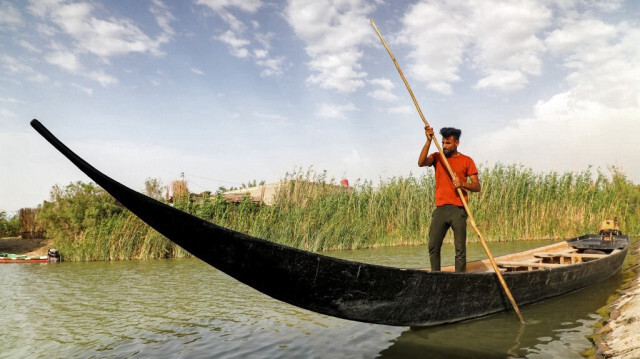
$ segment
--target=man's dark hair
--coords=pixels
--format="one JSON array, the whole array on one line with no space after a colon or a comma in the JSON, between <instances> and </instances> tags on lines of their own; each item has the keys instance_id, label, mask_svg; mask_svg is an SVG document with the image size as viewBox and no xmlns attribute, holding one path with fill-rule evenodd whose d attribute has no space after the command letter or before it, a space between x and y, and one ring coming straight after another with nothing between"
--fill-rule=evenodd
<instances>
[{"instance_id":1,"label":"man's dark hair","mask_svg":"<svg viewBox=\"0 0 640 359\"><path fill-rule=\"evenodd\" d=\"M440 130L440 134L444 137L442 138L447 138L451 136L453 136L456 141L460 139L461 134L461 130L451 127L445 127Z\"/></svg>"}]
</instances>

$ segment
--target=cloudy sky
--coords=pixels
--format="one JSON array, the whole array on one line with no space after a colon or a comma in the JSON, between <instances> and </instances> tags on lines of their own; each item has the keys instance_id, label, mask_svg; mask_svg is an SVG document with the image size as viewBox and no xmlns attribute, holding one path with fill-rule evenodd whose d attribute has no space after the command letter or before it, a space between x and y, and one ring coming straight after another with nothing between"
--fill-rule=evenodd
<instances>
[{"instance_id":1,"label":"cloudy sky","mask_svg":"<svg viewBox=\"0 0 640 359\"><path fill-rule=\"evenodd\" d=\"M254 180L276 181L297 168L327 171L329 177L374 180L424 173L415 163L424 140L423 124L391 60L377 38L368 19L373 18L395 54L430 124L434 127L454 126L463 129L460 151L473 157L480 166L519 163L537 172L599 170L608 173L609 166L619 166L633 182L640 183L640 2L628 1L563 0L559 1L419 1L305 0L77 1L37 0L16 2L0 0L0 210L12 212L22 207L34 207L49 197L51 186L87 179L31 129L29 121L36 117L73 150L100 169L132 188L142 190L146 178L157 178L167 184L184 174L193 193Z\"/></svg>"}]
</instances>

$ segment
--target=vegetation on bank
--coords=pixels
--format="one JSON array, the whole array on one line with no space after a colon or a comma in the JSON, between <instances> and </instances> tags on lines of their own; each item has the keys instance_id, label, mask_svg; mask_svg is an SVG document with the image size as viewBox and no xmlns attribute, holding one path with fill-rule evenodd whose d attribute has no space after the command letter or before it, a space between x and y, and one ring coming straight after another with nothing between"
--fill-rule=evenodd
<instances>
[{"instance_id":1,"label":"vegetation on bank","mask_svg":"<svg viewBox=\"0 0 640 359\"><path fill-rule=\"evenodd\" d=\"M19 219L17 215L12 216L8 216L6 212L0 210L0 238L7 237L16 237L20 235L20 224Z\"/></svg>"},{"instance_id":2,"label":"vegetation on bank","mask_svg":"<svg viewBox=\"0 0 640 359\"><path fill-rule=\"evenodd\" d=\"M300 172L286 175L285 184L278 192L273 206L256 206L247 198L238 204L227 203L220 194L193 201L186 194L174 199L175 207L225 227L282 244L313 251L421 244L426 243L431 214L434 208L434 180L432 170L421 176L396 177L380 181L376 186L370 181L357 181L354 186L347 188L337 186L334 180L326 178L326 173ZM617 216L625 233L640 234L640 186L632 184L620 171L613 169L610 177L601 173L593 174L590 169L579 173L533 173L531 169L518 166L499 165L480 170L483 192L470 194L470 207L484 237L489 241L526 239L565 238L595 231L602 220ZM40 206L37 217L66 260L107 260L182 257L190 255L160 235L116 203L114 199L95 184L77 182L64 187L54 186L51 192L51 200ZM150 187L148 182L146 192L159 199L157 182ZM478 240L469 227L469 241Z\"/></svg>"}]
</instances>

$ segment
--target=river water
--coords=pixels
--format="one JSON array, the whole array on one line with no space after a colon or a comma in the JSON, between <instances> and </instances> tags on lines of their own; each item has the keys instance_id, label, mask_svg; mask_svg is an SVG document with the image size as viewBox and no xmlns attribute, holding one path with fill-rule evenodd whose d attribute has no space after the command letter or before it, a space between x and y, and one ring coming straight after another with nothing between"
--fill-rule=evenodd
<instances>
[{"instance_id":1,"label":"river water","mask_svg":"<svg viewBox=\"0 0 640 359\"><path fill-rule=\"evenodd\" d=\"M579 353L592 346L586 337L594 332L592 326L601 318L596 312L623 283L624 272L615 275L605 282L577 292L521 308L527 324L522 327L513 311L478 320L429 328L394 327L354 322L320 315L272 299L234 280L197 259L43 264L0 264L3 288L0 293L0 358L176 358L447 358L582 358ZM326 254L365 262L406 267L427 267L428 254L425 246L365 250L330 252ZM526 249L550 243L546 241L490 243L493 254L498 255ZM468 260L485 258L480 245L469 244ZM443 249L443 264L452 263L453 247L445 245Z\"/></svg>"}]
</instances>

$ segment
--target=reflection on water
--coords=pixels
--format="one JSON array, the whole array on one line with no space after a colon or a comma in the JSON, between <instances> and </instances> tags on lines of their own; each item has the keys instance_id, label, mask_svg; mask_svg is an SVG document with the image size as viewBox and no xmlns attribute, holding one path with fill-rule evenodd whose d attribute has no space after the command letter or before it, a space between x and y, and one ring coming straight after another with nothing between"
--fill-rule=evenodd
<instances>
[{"instance_id":1,"label":"reflection on water","mask_svg":"<svg viewBox=\"0 0 640 359\"><path fill-rule=\"evenodd\" d=\"M601 317L594 312L605 304L607 300L621 284L623 275L619 273L600 285L590 287L571 294L550 299L540 303L522 307L521 311L526 321L525 325L520 324L515 313L511 312L498 314L487 318L437 327L425 328L413 328L404 332L394 340L394 344L381 352L383 358L418 357L428 351L430 358L501 358L508 357L547 358L551 357L566 358L582 358L578 353L590 347L586 337L594 332L592 327Z\"/></svg>"},{"instance_id":2,"label":"reflection on water","mask_svg":"<svg viewBox=\"0 0 640 359\"><path fill-rule=\"evenodd\" d=\"M276 301L230 278L200 260L176 260L80 263L1 265L0 270L4 288L0 293L0 330L1 358L32 357L76 357L80 358L125 357L187 357L254 358L299 357L397 358L514 357L545 358L549 357L580 358L579 353L590 345L585 336L592 333L591 326L599 317L594 313L621 284L622 275L615 276L602 285L591 287L576 293L521 308L528 325L521 327L514 313L505 313L479 320L431 328L407 328L358 323L320 315ZM381 264L410 267L427 267L428 263L426 247L334 252L330 255ZM494 256L545 244L540 242L491 243ZM469 245L469 260L483 258L484 254L479 246ZM452 261L453 248L444 247L443 262Z\"/></svg>"}]
</instances>

